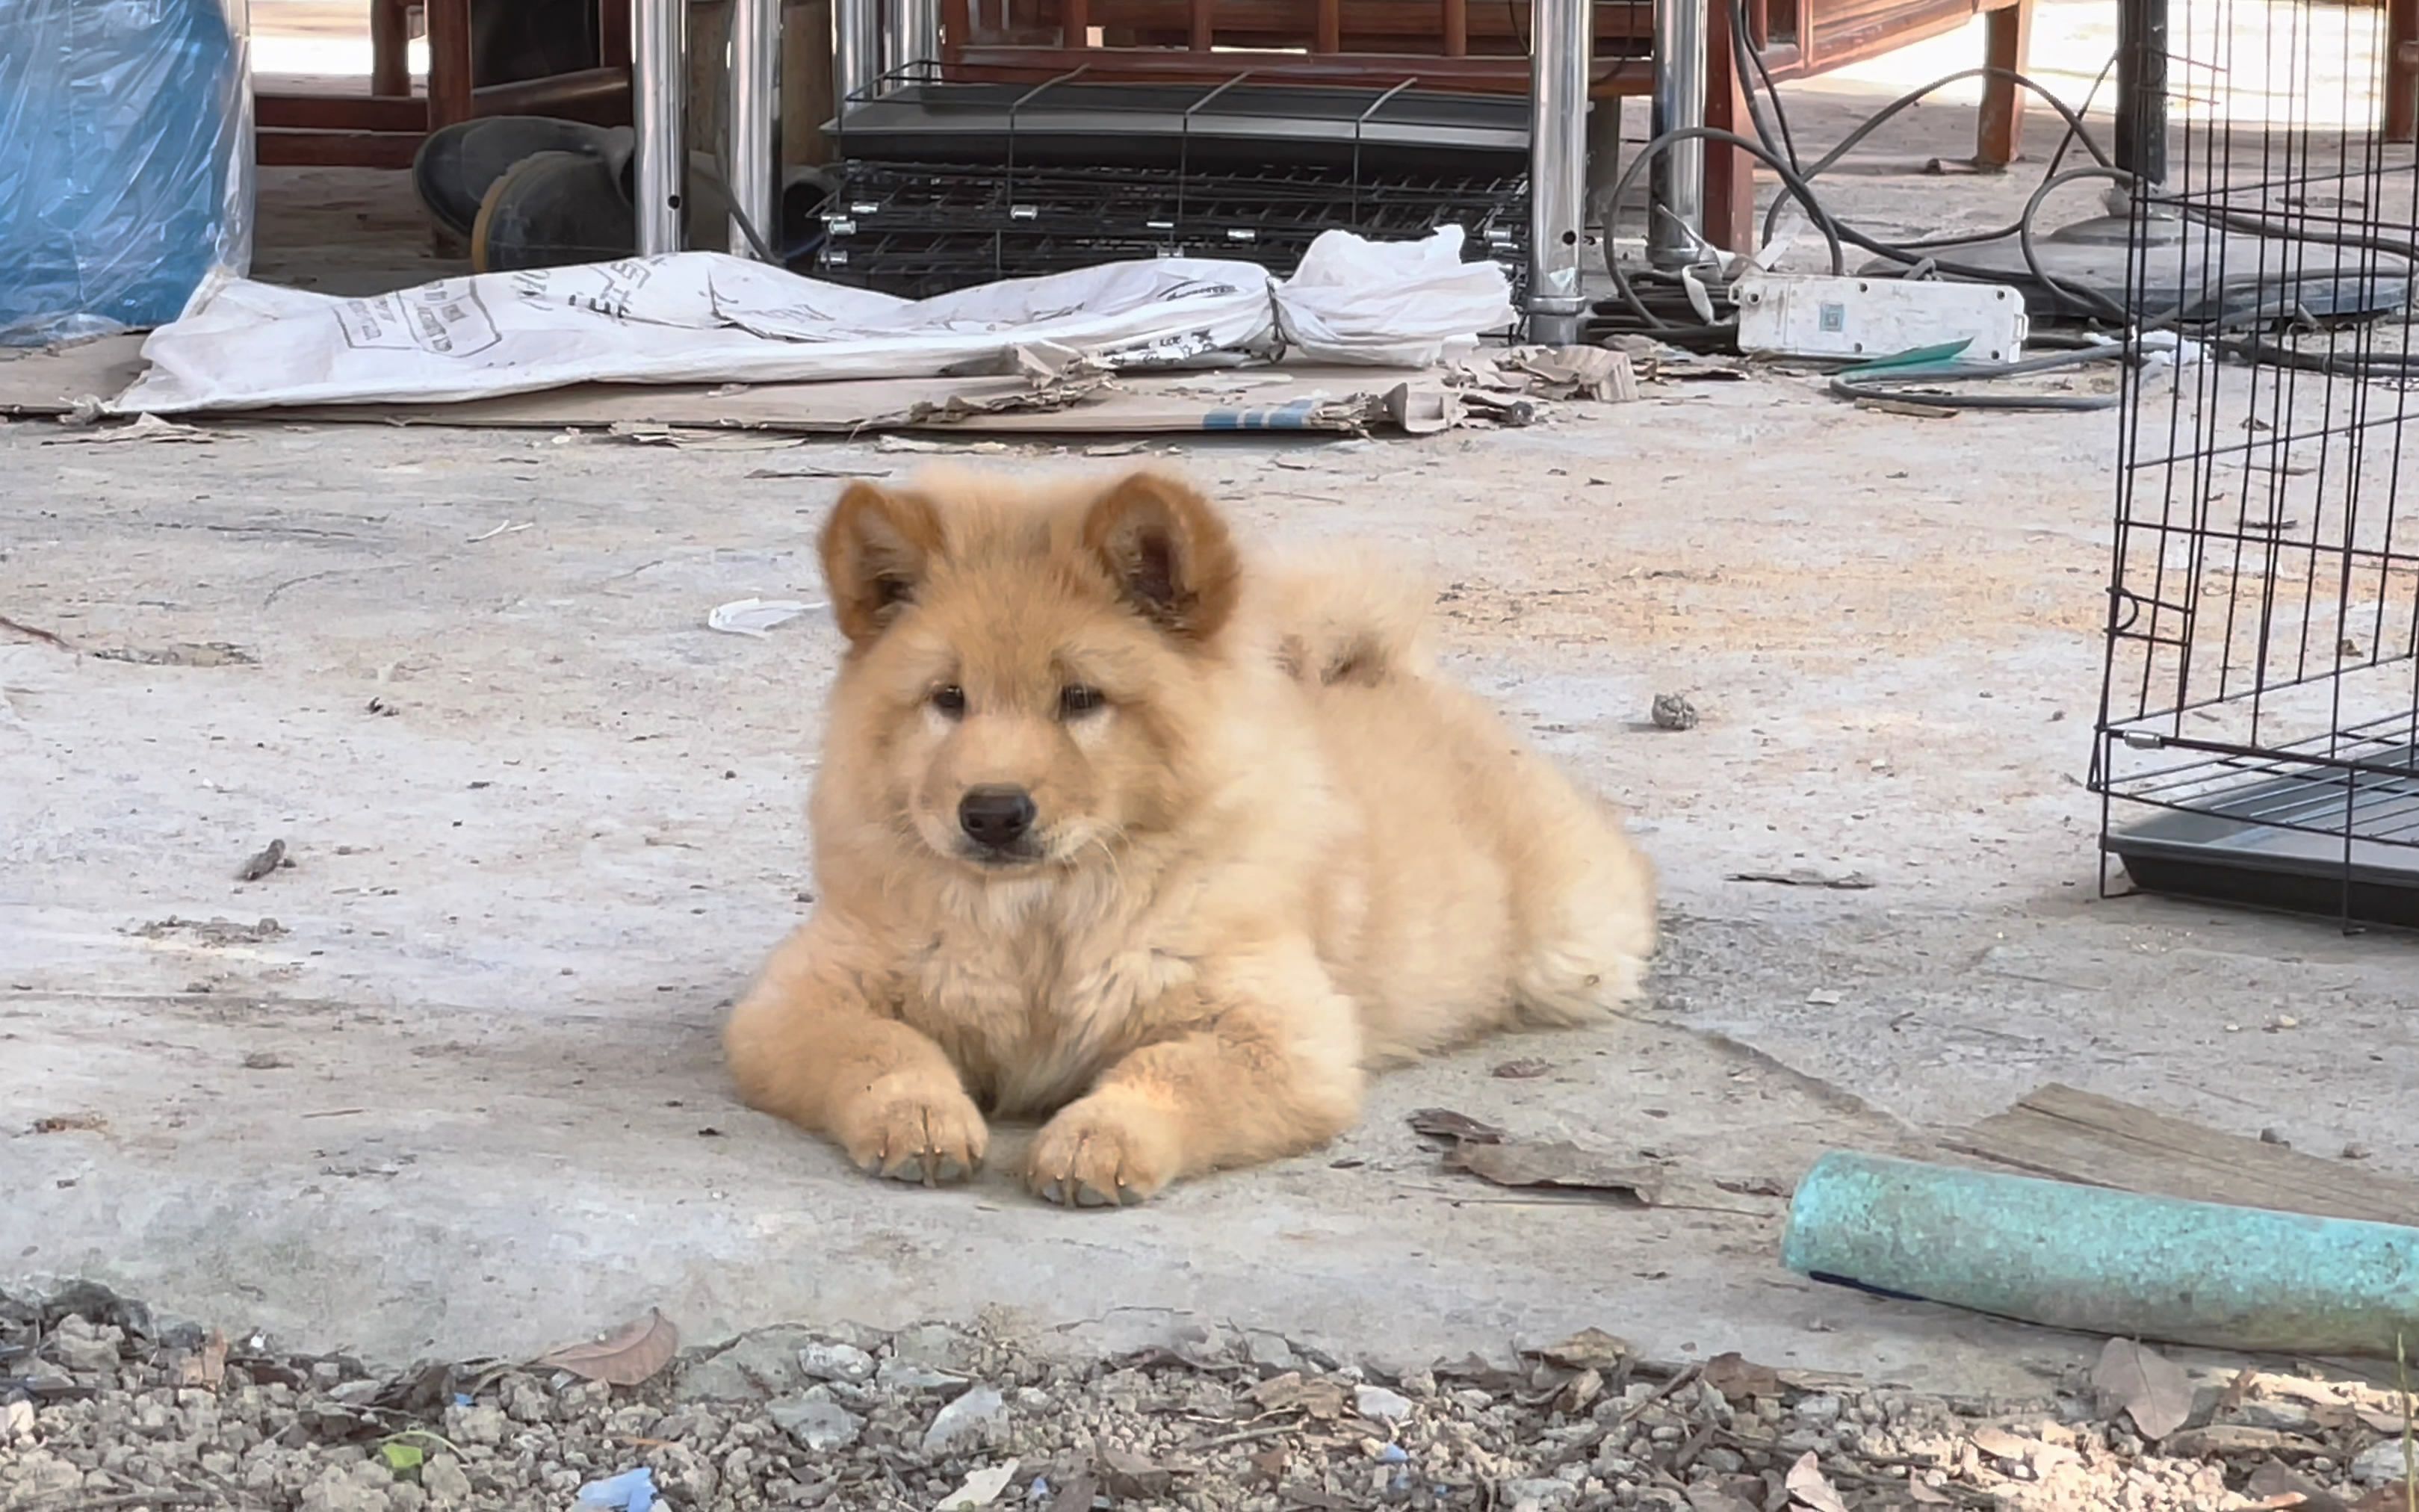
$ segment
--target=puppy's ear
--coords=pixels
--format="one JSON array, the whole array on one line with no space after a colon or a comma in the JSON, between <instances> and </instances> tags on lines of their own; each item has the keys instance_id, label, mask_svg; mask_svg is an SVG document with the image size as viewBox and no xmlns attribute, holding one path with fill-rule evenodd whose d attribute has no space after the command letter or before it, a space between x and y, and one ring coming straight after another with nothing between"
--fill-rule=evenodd
<instances>
[{"instance_id":1,"label":"puppy's ear","mask_svg":"<svg viewBox=\"0 0 2419 1512\"><path fill-rule=\"evenodd\" d=\"M859 481L846 488L821 533L821 554L835 617L843 634L856 646L868 645L915 598L941 545L940 523L929 501L918 494L891 492Z\"/></svg>"},{"instance_id":2,"label":"puppy's ear","mask_svg":"<svg viewBox=\"0 0 2419 1512\"><path fill-rule=\"evenodd\" d=\"M1192 488L1172 479L1148 472L1132 474L1111 486L1094 504L1085 521L1084 539L1131 605L1174 639L1198 642L1212 637L1233 613L1240 590L1240 563L1225 525L1210 502Z\"/></svg>"}]
</instances>

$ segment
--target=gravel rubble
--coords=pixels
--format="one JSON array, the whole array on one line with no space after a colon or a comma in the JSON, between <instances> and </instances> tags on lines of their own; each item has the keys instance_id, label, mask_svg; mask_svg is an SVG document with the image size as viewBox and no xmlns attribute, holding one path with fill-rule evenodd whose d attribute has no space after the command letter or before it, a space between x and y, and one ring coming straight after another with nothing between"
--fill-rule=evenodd
<instances>
[{"instance_id":1,"label":"gravel rubble","mask_svg":"<svg viewBox=\"0 0 2419 1512\"><path fill-rule=\"evenodd\" d=\"M2185 1427L2148 1445L2080 1380L2050 1383L2034 1402L1961 1400L1720 1358L1702 1363L1649 1361L1595 1331L1499 1365L1474 1360L1380 1380L1301 1344L1224 1332L1120 1358L1081 1361L1030 1350L994 1334L928 1324L899 1332L778 1327L685 1355L637 1386L616 1387L564 1372L497 1362L424 1363L397 1372L167 1322L99 1287L77 1284L39 1298L0 1294L0 1508L11 1512L201 1507L356 1512L573 1508L643 1468L657 1509L693 1509L1180 1508L1202 1512L1398 1507L1541 1512L1618 1507L1664 1512L1823 1512L1941 1505L2057 1512L2229 1512L2244 1508L2404 1512L2408 1496L2401 1396L2366 1381L2292 1373L2207 1373Z\"/></svg>"}]
</instances>

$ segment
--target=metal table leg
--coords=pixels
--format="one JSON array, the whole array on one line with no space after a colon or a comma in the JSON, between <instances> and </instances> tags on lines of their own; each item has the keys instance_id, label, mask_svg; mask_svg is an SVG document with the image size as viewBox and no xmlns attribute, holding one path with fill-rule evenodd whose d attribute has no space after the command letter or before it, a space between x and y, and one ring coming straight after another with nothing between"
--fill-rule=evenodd
<instances>
[{"instance_id":1,"label":"metal table leg","mask_svg":"<svg viewBox=\"0 0 2419 1512\"><path fill-rule=\"evenodd\" d=\"M1592 44L1593 0L1534 0L1532 7L1531 237L1527 309L1529 339L1549 345L1576 344L1585 305L1581 282L1588 96Z\"/></svg>"},{"instance_id":2,"label":"metal table leg","mask_svg":"<svg viewBox=\"0 0 2419 1512\"><path fill-rule=\"evenodd\" d=\"M1726 0L1655 0L1651 136L1704 126L1707 76L1705 20L1707 3L1721 4ZM1659 268L1684 267L1697 260L1700 237L1703 231L1706 143L1698 137L1667 147L1649 165L1650 203L1647 245L1650 263Z\"/></svg>"},{"instance_id":3,"label":"metal table leg","mask_svg":"<svg viewBox=\"0 0 2419 1512\"><path fill-rule=\"evenodd\" d=\"M634 171L637 252L641 255L659 255L681 251L686 161L684 136L686 0L634 0L633 55Z\"/></svg>"},{"instance_id":4,"label":"metal table leg","mask_svg":"<svg viewBox=\"0 0 2419 1512\"><path fill-rule=\"evenodd\" d=\"M880 0L883 87L886 90L913 81L921 76L921 65L929 65L938 57L938 8L936 0Z\"/></svg>"},{"instance_id":5,"label":"metal table leg","mask_svg":"<svg viewBox=\"0 0 2419 1512\"><path fill-rule=\"evenodd\" d=\"M739 221L743 216L771 250L777 233L779 45L780 0L732 0L728 56L726 129L729 142L729 171L733 216L729 231L729 249L734 255L754 256L754 248Z\"/></svg>"},{"instance_id":6,"label":"metal table leg","mask_svg":"<svg viewBox=\"0 0 2419 1512\"><path fill-rule=\"evenodd\" d=\"M877 0L834 0L833 9L835 59L834 77L835 111L844 136L848 105L872 92L881 66Z\"/></svg>"}]
</instances>

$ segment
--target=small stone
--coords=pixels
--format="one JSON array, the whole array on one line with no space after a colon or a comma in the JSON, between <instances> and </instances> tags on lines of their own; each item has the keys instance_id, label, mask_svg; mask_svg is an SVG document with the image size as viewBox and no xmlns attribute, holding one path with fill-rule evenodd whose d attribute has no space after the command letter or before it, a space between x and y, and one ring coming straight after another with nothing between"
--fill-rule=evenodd
<instances>
[{"instance_id":1,"label":"small stone","mask_svg":"<svg viewBox=\"0 0 2419 1512\"><path fill-rule=\"evenodd\" d=\"M1355 1409L1363 1417L1388 1424L1398 1422L1411 1412L1413 1405L1409 1398L1392 1390L1377 1385L1364 1384L1355 1388Z\"/></svg>"},{"instance_id":2,"label":"small stone","mask_svg":"<svg viewBox=\"0 0 2419 1512\"><path fill-rule=\"evenodd\" d=\"M940 1369L958 1369L966 1362L970 1341L960 1331L943 1324L921 1324L903 1330L891 1340L894 1357L915 1364Z\"/></svg>"},{"instance_id":3,"label":"small stone","mask_svg":"<svg viewBox=\"0 0 2419 1512\"><path fill-rule=\"evenodd\" d=\"M963 1393L940 1410L922 1437L923 1453L935 1457L962 1451L983 1442L1006 1415L1005 1402L1000 1393L989 1387L978 1386Z\"/></svg>"},{"instance_id":4,"label":"small stone","mask_svg":"<svg viewBox=\"0 0 2419 1512\"><path fill-rule=\"evenodd\" d=\"M1844 1410L1844 1405L1839 1396L1827 1394L1810 1395L1799 1400L1793 1408L1793 1415L1804 1423L1826 1427L1839 1422Z\"/></svg>"},{"instance_id":5,"label":"small stone","mask_svg":"<svg viewBox=\"0 0 2419 1512\"><path fill-rule=\"evenodd\" d=\"M2291 1148L2290 1140L2277 1127L2268 1127L2261 1130L2258 1136L2261 1142L2286 1149Z\"/></svg>"},{"instance_id":6,"label":"small stone","mask_svg":"<svg viewBox=\"0 0 2419 1512\"><path fill-rule=\"evenodd\" d=\"M30 1400L11 1400L0 1407L0 1439L26 1443L34 1437L36 1424L35 1412Z\"/></svg>"},{"instance_id":7,"label":"small stone","mask_svg":"<svg viewBox=\"0 0 2419 1512\"><path fill-rule=\"evenodd\" d=\"M799 1367L807 1377L819 1381L862 1383L875 1376L876 1363L870 1353L850 1344L819 1342L803 1347L798 1352Z\"/></svg>"},{"instance_id":8,"label":"small stone","mask_svg":"<svg viewBox=\"0 0 2419 1512\"><path fill-rule=\"evenodd\" d=\"M1547 1509L1567 1505L1578 1498L1579 1488L1568 1482L1550 1478L1526 1478L1504 1482L1497 1488L1499 1503L1507 1503L1515 1512L1543 1512Z\"/></svg>"},{"instance_id":9,"label":"small stone","mask_svg":"<svg viewBox=\"0 0 2419 1512\"><path fill-rule=\"evenodd\" d=\"M498 1393L503 1412L516 1422L532 1425L550 1422L554 1415L554 1402L537 1381L525 1375L513 1374L503 1377L498 1383Z\"/></svg>"},{"instance_id":10,"label":"small stone","mask_svg":"<svg viewBox=\"0 0 2419 1512\"><path fill-rule=\"evenodd\" d=\"M2244 1426L2293 1434L2309 1434L2315 1427L2315 1416L2309 1409L2295 1403L2261 1400L2246 1400L2229 1414L2232 1420Z\"/></svg>"},{"instance_id":11,"label":"small stone","mask_svg":"<svg viewBox=\"0 0 2419 1512\"><path fill-rule=\"evenodd\" d=\"M432 1500L439 1505L466 1502L472 1493L471 1483L456 1459L451 1455L438 1454L427 1458L421 1468L420 1485Z\"/></svg>"},{"instance_id":12,"label":"small stone","mask_svg":"<svg viewBox=\"0 0 2419 1512\"><path fill-rule=\"evenodd\" d=\"M2369 1159L2374 1153L2370 1147L2359 1142L2350 1142L2344 1146L2341 1152L2341 1158L2347 1161L2358 1161Z\"/></svg>"},{"instance_id":13,"label":"small stone","mask_svg":"<svg viewBox=\"0 0 2419 1512\"><path fill-rule=\"evenodd\" d=\"M1658 693L1652 699L1649 717L1656 727L1670 731L1684 731L1695 728L1699 722L1699 713L1687 698L1678 693Z\"/></svg>"},{"instance_id":14,"label":"small stone","mask_svg":"<svg viewBox=\"0 0 2419 1512\"><path fill-rule=\"evenodd\" d=\"M1287 1342L1275 1335L1255 1332L1246 1335L1244 1342L1245 1354L1248 1361L1265 1375L1282 1374L1299 1367L1296 1356Z\"/></svg>"},{"instance_id":15,"label":"small stone","mask_svg":"<svg viewBox=\"0 0 2419 1512\"><path fill-rule=\"evenodd\" d=\"M13 1471L14 1487L10 1505L42 1505L77 1494L84 1487L85 1475L73 1463L44 1450L35 1449L17 1461Z\"/></svg>"},{"instance_id":16,"label":"small stone","mask_svg":"<svg viewBox=\"0 0 2419 1512\"><path fill-rule=\"evenodd\" d=\"M965 1377L936 1369L913 1361L893 1357L881 1362L875 1375L875 1383L878 1389L895 1394L909 1395L958 1390L968 1384Z\"/></svg>"},{"instance_id":17,"label":"small stone","mask_svg":"<svg viewBox=\"0 0 2419 1512\"><path fill-rule=\"evenodd\" d=\"M80 1317L72 1314L63 1319L48 1343L49 1353L60 1365L77 1374L115 1371L119 1364L122 1332L115 1327L95 1328Z\"/></svg>"},{"instance_id":18,"label":"small stone","mask_svg":"<svg viewBox=\"0 0 2419 1512\"><path fill-rule=\"evenodd\" d=\"M813 1333L798 1326L765 1329L739 1339L722 1351L684 1368L674 1394L680 1402L755 1400L795 1393L806 1381L798 1358L801 1349L823 1341Z\"/></svg>"},{"instance_id":19,"label":"small stone","mask_svg":"<svg viewBox=\"0 0 2419 1512\"><path fill-rule=\"evenodd\" d=\"M495 1405L481 1404L470 1407L450 1409L445 1414L447 1436L460 1443L492 1446L501 1443L510 1425L502 1410Z\"/></svg>"},{"instance_id":20,"label":"small stone","mask_svg":"<svg viewBox=\"0 0 2419 1512\"><path fill-rule=\"evenodd\" d=\"M2398 1439L2388 1439L2371 1446L2353 1460L2349 1469L2350 1479L2364 1485L2382 1485L2398 1481L2404 1476L2406 1463L2404 1443Z\"/></svg>"},{"instance_id":21,"label":"small stone","mask_svg":"<svg viewBox=\"0 0 2419 1512\"><path fill-rule=\"evenodd\" d=\"M338 1466L329 1466L303 1489L300 1501L300 1512L387 1512L387 1497L384 1489L362 1484Z\"/></svg>"},{"instance_id":22,"label":"small stone","mask_svg":"<svg viewBox=\"0 0 2419 1512\"><path fill-rule=\"evenodd\" d=\"M824 1454L855 1444L863 1430L863 1421L829 1399L810 1397L793 1397L771 1403L767 1409L768 1417L798 1444L812 1453Z\"/></svg>"}]
</instances>

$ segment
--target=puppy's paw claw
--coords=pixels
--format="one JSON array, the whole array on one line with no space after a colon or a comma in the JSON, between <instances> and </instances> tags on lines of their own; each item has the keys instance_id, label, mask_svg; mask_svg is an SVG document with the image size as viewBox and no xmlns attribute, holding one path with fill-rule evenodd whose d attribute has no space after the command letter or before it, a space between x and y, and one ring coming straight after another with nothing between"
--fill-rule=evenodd
<instances>
[{"instance_id":1,"label":"puppy's paw claw","mask_svg":"<svg viewBox=\"0 0 2419 1512\"><path fill-rule=\"evenodd\" d=\"M1028 1162L1027 1185L1040 1198L1060 1206L1089 1209L1132 1206L1149 1199L1172 1178L1175 1165L1166 1131L1147 1112L1086 1100L1064 1110L1038 1134Z\"/></svg>"},{"instance_id":2,"label":"puppy's paw claw","mask_svg":"<svg viewBox=\"0 0 2419 1512\"><path fill-rule=\"evenodd\" d=\"M861 1113L846 1144L848 1155L861 1170L887 1179L932 1187L963 1181L980 1169L988 1134L979 1112L960 1089L948 1088L922 1094L902 1094L886 1099Z\"/></svg>"}]
</instances>

